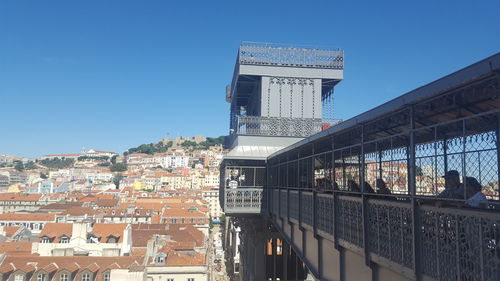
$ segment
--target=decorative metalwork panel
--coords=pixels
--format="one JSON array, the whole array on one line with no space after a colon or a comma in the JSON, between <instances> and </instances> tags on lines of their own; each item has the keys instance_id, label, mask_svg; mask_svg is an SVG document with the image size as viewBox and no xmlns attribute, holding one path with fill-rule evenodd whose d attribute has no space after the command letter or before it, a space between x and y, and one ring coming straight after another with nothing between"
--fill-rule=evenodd
<instances>
[{"instance_id":1,"label":"decorative metalwork panel","mask_svg":"<svg viewBox=\"0 0 500 281\"><path fill-rule=\"evenodd\" d=\"M363 234L362 205L361 198L357 197L352 197L342 196L337 200L336 209L338 221L336 222L336 226L338 230L338 238L350 243L359 247L363 247Z\"/></svg>"},{"instance_id":2,"label":"decorative metalwork panel","mask_svg":"<svg viewBox=\"0 0 500 281\"><path fill-rule=\"evenodd\" d=\"M411 206L408 204L378 200L369 200L367 204L368 222L368 241L369 251L373 253L409 268L413 269L413 239Z\"/></svg>"},{"instance_id":3,"label":"decorative metalwork panel","mask_svg":"<svg viewBox=\"0 0 500 281\"><path fill-rule=\"evenodd\" d=\"M333 196L329 195L319 194L316 198L317 203L316 204L317 211L316 213L317 225L318 229L325 232L333 235Z\"/></svg>"},{"instance_id":4,"label":"decorative metalwork panel","mask_svg":"<svg viewBox=\"0 0 500 281\"><path fill-rule=\"evenodd\" d=\"M298 191L290 191L290 212L289 216L294 219L299 220L299 196Z\"/></svg>"},{"instance_id":5,"label":"decorative metalwork panel","mask_svg":"<svg viewBox=\"0 0 500 281\"><path fill-rule=\"evenodd\" d=\"M424 207L419 213L421 242L419 254L423 273L439 280L500 280L500 248L498 244L500 237L500 219L498 214L488 213L481 214L464 210L456 211L431 207Z\"/></svg>"},{"instance_id":6,"label":"decorative metalwork panel","mask_svg":"<svg viewBox=\"0 0 500 281\"><path fill-rule=\"evenodd\" d=\"M241 135L266 136L282 136L305 137L320 132L325 125L331 126L340 122L340 120L313 118L296 118L274 117L252 116L247 116L243 115L241 116L237 116L237 124L234 129L233 133Z\"/></svg>"},{"instance_id":7,"label":"decorative metalwork panel","mask_svg":"<svg viewBox=\"0 0 500 281\"><path fill-rule=\"evenodd\" d=\"M287 214L288 203L287 192L286 190L282 190L280 196L280 213L281 217L282 217L286 218Z\"/></svg>"},{"instance_id":8,"label":"decorative metalwork panel","mask_svg":"<svg viewBox=\"0 0 500 281\"><path fill-rule=\"evenodd\" d=\"M308 192L302 192L301 195L300 214L301 222L311 226L313 226L313 217L314 213L313 206L313 197L312 193Z\"/></svg>"},{"instance_id":9,"label":"decorative metalwork panel","mask_svg":"<svg viewBox=\"0 0 500 281\"><path fill-rule=\"evenodd\" d=\"M259 188L239 188L235 189L225 189L225 206L224 211L227 213L261 213L261 205L262 201L263 189Z\"/></svg>"},{"instance_id":10,"label":"decorative metalwork panel","mask_svg":"<svg viewBox=\"0 0 500 281\"><path fill-rule=\"evenodd\" d=\"M242 64L258 65L279 66L303 67L316 68L343 69L343 51L337 49L325 48L311 48L297 47L286 45L263 43L244 42L240 45L239 54L239 63Z\"/></svg>"}]
</instances>

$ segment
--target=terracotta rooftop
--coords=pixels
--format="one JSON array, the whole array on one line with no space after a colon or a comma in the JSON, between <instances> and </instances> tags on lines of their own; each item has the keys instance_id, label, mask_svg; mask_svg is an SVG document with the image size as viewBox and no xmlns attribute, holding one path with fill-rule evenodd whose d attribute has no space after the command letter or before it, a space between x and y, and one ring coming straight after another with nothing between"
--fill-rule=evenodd
<instances>
[{"instance_id":1,"label":"terracotta rooftop","mask_svg":"<svg viewBox=\"0 0 500 281\"><path fill-rule=\"evenodd\" d=\"M44 269L45 270L57 271L66 270L72 272L78 271L76 277L80 276L85 270L91 271L96 273L96 281L102 280L102 273L112 268L126 269L140 265L144 257L132 256L102 257L88 256L7 256L0 265L0 272L7 275L10 274L17 269L30 272L36 270Z\"/></svg>"},{"instance_id":2,"label":"terracotta rooftop","mask_svg":"<svg viewBox=\"0 0 500 281\"><path fill-rule=\"evenodd\" d=\"M0 193L0 201L39 201L42 196L41 194L31 194L13 193Z\"/></svg>"},{"instance_id":3,"label":"terracotta rooftop","mask_svg":"<svg viewBox=\"0 0 500 281\"><path fill-rule=\"evenodd\" d=\"M56 214L50 213L6 213L4 214L0 214L0 221L55 221L55 218Z\"/></svg>"},{"instance_id":4,"label":"terracotta rooftop","mask_svg":"<svg viewBox=\"0 0 500 281\"><path fill-rule=\"evenodd\" d=\"M3 229L5 233L5 236L10 237L12 237L20 228L21 230L21 226L4 226Z\"/></svg>"},{"instance_id":5,"label":"terracotta rooftop","mask_svg":"<svg viewBox=\"0 0 500 281\"><path fill-rule=\"evenodd\" d=\"M91 216L97 214L98 214L98 212L90 208L85 207L81 207L75 206L76 207L71 207L66 210L66 211L62 213L62 215L79 216L83 216L87 215Z\"/></svg>"},{"instance_id":6,"label":"terracotta rooftop","mask_svg":"<svg viewBox=\"0 0 500 281\"><path fill-rule=\"evenodd\" d=\"M97 206L100 207L114 207L118 205L119 201L118 199L101 199L101 198L97 200Z\"/></svg>"},{"instance_id":7,"label":"terracotta rooftop","mask_svg":"<svg viewBox=\"0 0 500 281\"><path fill-rule=\"evenodd\" d=\"M82 203L76 202L62 202L58 203L54 203L50 204L40 207L40 210L55 210L53 211L61 210L65 210L71 207L80 206L82 205Z\"/></svg>"},{"instance_id":8,"label":"terracotta rooftop","mask_svg":"<svg viewBox=\"0 0 500 281\"><path fill-rule=\"evenodd\" d=\"M31 255L32 243L33 242L0 242L0 254L2 253L6 253L10 256L15 255Z\"/></svg>"},{"instance_id":9,"label":"terracotta rooftop","mask_svg":"<svg viewBox=\"0 0 500 281\"><path fill-rule=\"evenodd\" d=\"M120 239L123 235L123 233L128 224L126 223L96 223L95 225L94 223L91 233L97 237L102 238L100 239L106 238L110 236L119 237ZM119 240L116 241L119 242Z\"/></svg>"},{"instance_id":10,"label":"terracotta rooftop","mask_svg":"<svg viewBox=\"0 0 500 281\"><path fill-rule=\"evenodd\" d=\"M39 242L41 241L41 237L45 236L55 240L51 241L54 243L59 243L60 241L61 236L65 235L69 237L71 237L72 233L72 228L73 224L69 223L47 223L44 227L40 233L39 238L36 240Z\"/></svg>"}]
</instances>

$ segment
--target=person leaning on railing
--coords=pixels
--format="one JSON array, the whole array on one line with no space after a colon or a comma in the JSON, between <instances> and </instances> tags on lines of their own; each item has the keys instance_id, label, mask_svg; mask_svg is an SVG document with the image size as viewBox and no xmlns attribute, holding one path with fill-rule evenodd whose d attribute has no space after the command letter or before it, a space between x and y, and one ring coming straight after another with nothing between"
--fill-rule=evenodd
<instances>
[{"instance_id":1,"label":"person leaning on railing","mask_svg":"<svg viewBox=\"0 0 500 281\"><path fill-rule=\"evenodd\" d=\"M391 190L387 188L385 181L382 179L380 178L376 180L376 186L378 195L379 194L391 194Z\"/></svg>"},{"instance_id":2,"label":"person leaning on railing","mask_svg":"<svg viewBox=\"0 0 500 281\"><path fill-rule=\"evenodd\" d=\"M458 197L456 193L461 184L459 172L455 170L448 170L443 177L445 181L445 190L441 192L441 193L436 196L439 198L446 198L450 199Z\"/></svg>"},{"instance_id":3,"label":"person leaning on railing","mask_svg":"<svg viewBox=\"0 0 500 281\"><path fill-rule=\"evenodd\" d=\"M440 207L446 204L458 207L467 207L484 208L487 206L486 202L488 202L487 198L482 192L482 187L475 177L466 177L464 183L460 183L460 176L457 170L450 170L443 176L445 180L445 190L436 197L443 199L452 199L465 200L465 202L447 202L443 200L435 202L435 206Z\"/></svg>"},{"instance_id":4,"label":"person leaning on railing","mask_svg":"<svg viewBox=\"0 0 500 281\"><path fill-rule=\"evenodd\" d=\"M488 200L482 192L482 185L478 182L476 178L472 177L466 177L465 184L462 184L456 191L458 199L464 199L465 194L465 206L473 207L478 208L486 208ZM463 204L459 206L464 206Z\"/></svg>"}]
</instances>

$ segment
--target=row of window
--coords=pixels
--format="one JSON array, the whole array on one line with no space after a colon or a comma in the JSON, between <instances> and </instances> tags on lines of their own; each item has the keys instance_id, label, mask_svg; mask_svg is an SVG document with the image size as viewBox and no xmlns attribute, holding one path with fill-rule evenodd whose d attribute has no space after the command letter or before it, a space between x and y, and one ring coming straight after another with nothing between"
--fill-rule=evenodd
<instances>
[{"instance_id":1,"label":"row of window","mask_svg":"<svg viewBox=\"0 0 500 281\"><path fill-rule=\"evenodd\" d=\"M14 277L14 281L26 281L25 275L23 274L16 274ZM48 275L43 273L38 275L36 280L39 281L48 281ZM69 274L64 273L60 275L59 280L60 281L67 281L71 280ZM91 274L88 273L82 274L80 281L91 281ZM110 273L108 272L103 274L103 281L110 281Z\"/></svg>"}]
</instances>

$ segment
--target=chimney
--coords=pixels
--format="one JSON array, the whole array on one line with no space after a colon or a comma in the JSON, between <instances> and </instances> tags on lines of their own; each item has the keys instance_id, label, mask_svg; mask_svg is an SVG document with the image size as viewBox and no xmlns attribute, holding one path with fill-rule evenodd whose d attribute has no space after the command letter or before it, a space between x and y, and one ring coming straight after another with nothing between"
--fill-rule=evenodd
<instances>
[{"instance_id":1,"label":"chimney","mask_svg":"<svg viewBox=\"0 0 500 281\"><path fill-rule=\"evenodd\" d=\"M72 228L71 243L81 244L85 244L87 241L87 233L88 233L87 229L88 227L86 223L76 222L72 224Z\"/></svg>"}]
</instances>

